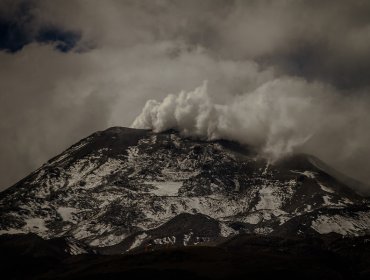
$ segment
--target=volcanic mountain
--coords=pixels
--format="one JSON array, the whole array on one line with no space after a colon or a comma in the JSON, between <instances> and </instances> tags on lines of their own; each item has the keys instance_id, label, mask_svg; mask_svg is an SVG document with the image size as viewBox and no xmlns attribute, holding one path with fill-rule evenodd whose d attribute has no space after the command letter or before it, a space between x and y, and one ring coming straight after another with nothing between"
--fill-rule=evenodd
<instances>
[{"instance_id":1,"label":"volcanic mountain","mask_svg":"<svg viewBox=\"0 0 370 280\"><path fill-rule=\"evenodd\" d=\"M287 236L309 238L331 233L347 236L362 236L370 233L370 201L355 192L349 185L357 183L341 175L316 158L308 155L294 155L272 163L260 156L253 148L229 141L204 141L182 136L174 130L158 133L147 130L114 127L93 134L77 143L49 161L28 176L0 194L0 234L33 233L45 239L63 239L75 249L68 252L77 254L93 250L102 254L114 254L174 246L204 245L211 246L222 243L236 236L248 234L271 237Z\"/></svg>"}]
</instances>

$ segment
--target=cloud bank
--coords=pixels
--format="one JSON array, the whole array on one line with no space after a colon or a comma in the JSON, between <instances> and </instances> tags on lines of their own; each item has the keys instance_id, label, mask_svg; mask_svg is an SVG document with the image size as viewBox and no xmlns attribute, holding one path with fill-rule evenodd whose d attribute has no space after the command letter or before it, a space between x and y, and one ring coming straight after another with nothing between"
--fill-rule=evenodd
<instances>
[{"instance_id":1,"label":"cloud bank","mask_svg":"<svg viewBox=\"0 0 370 280\"><path fill-rule=\"evenodd\" d=\"M330 164L345 173L365 182L370 182L369 162L370 150L365 144L369 139L366 125L369 121L370 55L370 2L366 0L351 1L341 0L277 0L247 1L231 0L108 0L74 1L54 0L2 0L0 7L0 189L6 188L70 145L91 133L114 125L129 126L149 99L160 100L161 105L148 105L162 112L163 100L172 104L180 101L176 94L183 90L183 98L198 100L208 113L196 120L185 121L185 117L176 125L185 127L192 133L209 137L225 137L258 145L271 155L300 150L313 151ZM207 89L198 89L205 93L189 94L205 80L209 80ZM187 108L198 111L197 105L190 103ZM199 122L199 128L192 128L193 122ZM169 100L165 97L170 93L176 93ZM182 117L187 112L177 110Z\"/></svg>"}]
</instances>

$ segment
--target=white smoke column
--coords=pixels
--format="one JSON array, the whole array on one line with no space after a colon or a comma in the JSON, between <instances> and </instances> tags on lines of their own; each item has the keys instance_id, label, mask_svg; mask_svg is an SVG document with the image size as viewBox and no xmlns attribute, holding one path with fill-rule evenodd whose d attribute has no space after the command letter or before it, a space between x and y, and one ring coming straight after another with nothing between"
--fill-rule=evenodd
<instances>
[{"instance_id":1,"label":"white smoke column","mask_svg":"<svg viewBox=\"0 0 370 280\"><path fill-rule=\"evenodd\" d=\"M168 95L161 103L155 100L148 100L141 114L137 117L132 125L135 128L148 128L158 132L164 131L172 128L179 130L182 134L208 138L212 138L215 129L217 124L217 115L215 112L215 104L212 103L207 91L207 82L205 81L203 85L190 92L185 92L183 91L176 95L172 94Z\"/></svg>"},{"instance_id":2,"label":"white smoke column","mask_svg":"<svg viewBox=\"0 0 370 280\"><path fill-rule=\"evenodd\" d=\"M259 148L262 153L273 161L281 157L294 152L307 152L320 157L320 151L331 149L344 149L347 141L338 137L338 146L327 137L328 134L342 136L343 127L348 120L361 118L356 109L348 110L343 116L342 104L349 104L348 100L343 100L330 86L326 86L320 83L309 83L302 79L294 78L282 78L267 82L253 91L237 96L226 93L231 98L226 104L214 104L211 94L207 92L207 82L193 91L169 95L161 102L149 100L146 104L141 114L137 117L132 126L136 128L148 128L158 132L174 128L183 134L208 139L224 139L233 140ZM315 145L312 150L312 143L320 143Z\"/></svg>"}]
</instances>

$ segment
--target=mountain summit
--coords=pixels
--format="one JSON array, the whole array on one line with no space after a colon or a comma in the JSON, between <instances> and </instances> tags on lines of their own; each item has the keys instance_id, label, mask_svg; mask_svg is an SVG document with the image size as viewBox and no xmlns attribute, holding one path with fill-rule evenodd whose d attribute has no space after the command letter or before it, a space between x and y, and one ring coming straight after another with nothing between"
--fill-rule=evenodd
<instances>
[{"instance_id":1,"label":"mountain summit","mask_svg":"<svg viewBox=\"0 0 370 280\"><path fill-rule=\"evenodd\" d=\"M49 161L24 179L0 194L0 234L34 233L46 239L65 237L84 243L105 254L111 254L172 245L183 246L202 244L214 244L244 233L268 236L313 236L330 233L353 236L370 234L370 202L353 191L344 180L318 159L307 155L295 155L271 164L252 148L228 141L202 141L183 137L173 130L157 133L147 130L114 127L104 131L95 133L77 143Z\"/></svg>"}]
</instances>

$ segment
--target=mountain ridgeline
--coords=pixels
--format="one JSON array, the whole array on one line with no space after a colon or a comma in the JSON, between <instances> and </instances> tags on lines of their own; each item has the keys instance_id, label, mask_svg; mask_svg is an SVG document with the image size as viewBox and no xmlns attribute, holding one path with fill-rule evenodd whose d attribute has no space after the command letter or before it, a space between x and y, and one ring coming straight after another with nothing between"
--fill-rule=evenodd
<instances>
[{"instance_id":1,"label":"mountain ridgeline","mask_svg":"<svg viewBox=\"0 0 370 280\"><path fill-rule=\"evenodd\" d=\"M327 173L318 159L305 155L294 155L271 165L251 148L226 141L203 142L189 138L182 138L174 130L156 134L150 131L115 127L102 132L95 133L77 143L1 194L1 233L35 233L44 238L68 236L94 247L118 246L127 251L143 245L150 246L170 244L187 245L214 241L241 233L307 235L333 232L344 235L363 235L369 233L370 214L368 201L336 178Z\"/></svg>"},{"instance_id":2,"label":"mountain ridgeline","mask_svg":"<svg viewBox=\"0 0 370 280\"><path fill-rule=\"evenodd\" d=\"M28 176L0 194L0 231L1 235L0 244L15 244L8 240L32 240L29 242L52 242L44 248L53 248L62 243L62 254L72 255L83 254L93 255L142 254L153 254L162 250L204 250L235 250L238 244L263 243L259 248L283 244L287 248L293 244L301 248L300 242L308 240L319 240L327 244L343 236L351 244L365 244L370 231L370 201L355 192L351 185L357 182L341 175L316 158L308 155L293 155L271 164L252 148L228 141L204 141L183 137L173 130L157 133L147 130L114 127L103 131L97 132L82 140L49 161ZM292 244L280 240L295 240Z\"/></svg>"}]
</instances>

